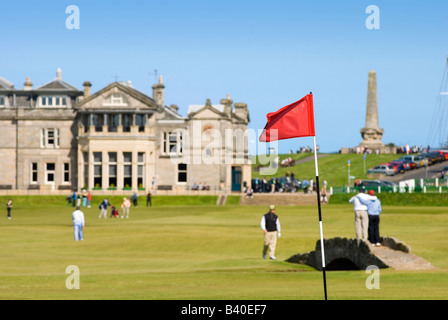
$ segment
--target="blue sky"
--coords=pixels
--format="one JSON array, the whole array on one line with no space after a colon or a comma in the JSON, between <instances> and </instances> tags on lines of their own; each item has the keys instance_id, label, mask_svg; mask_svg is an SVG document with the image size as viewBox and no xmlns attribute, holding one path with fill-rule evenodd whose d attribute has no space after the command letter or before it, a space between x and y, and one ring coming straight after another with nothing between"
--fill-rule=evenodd
<instances>
[{"instance_id":1,"label":"blue sky","mask_svg":"<svg viewBox=\"0 0 448 320\"><path fill-rule=\"evenodd\" d=\"M154 1L43 1L4 1L0 4L1 20L0 76L14 83L20 89L28 76L36 87L52 80L59 66L62 70L64 80L82 90L83 81L92 81L94 93L117 79L121 81L131 80L138 90L151 95L155 68L165 80L165 104L178 104L181 115L186 115L188 105L205 103L207 97L216 104L229 93L234 102L247 102L251 119L250 128L256 130L264 128L267 114L301 98L312 90L314 95L316 138L322 152L336 152L342 147L354 147L362 141L359 129L364 128L368 71L377 71L380 128L384 129L383 143L426 145L431 143L430 132L448 52L448 0L416 1L366 1L360 0L322 1L206 0L178 1L174 0ZM366 7L374 4L380 9L380 30L366 29ZM280 153L313 144L311 137L278 141ZM77 5L80 11L80 29L66 29L66 6Z\"/></svg>"}]
</instances>

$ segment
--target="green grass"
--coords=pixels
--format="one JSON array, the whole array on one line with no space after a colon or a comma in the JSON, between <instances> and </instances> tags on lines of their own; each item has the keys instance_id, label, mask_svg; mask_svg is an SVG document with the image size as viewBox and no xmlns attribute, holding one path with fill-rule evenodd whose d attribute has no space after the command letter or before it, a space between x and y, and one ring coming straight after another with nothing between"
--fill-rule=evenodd
<instances>
[{"instance_id":1,"label":"green grass","mask_svg":"<svg viewBox=\"0 0 448 320\"><path fill-rule=\"evenodd\" d=\"M444 207L448 207L448 198L447 194L434 194L412 193L387 193L383 192L381 193L376 193L381 202L383 206L385 205L406 206L410 206L429 207L425 209L428 211L433 210L429 208L434 206ZM355 193L351 193L349 194L335 194L331 196L331 204L344 204L348 203L349 199L355 195Z\"/></svg>"},{"instance_id":2,"label":"green grass","mask_svg":"<svg viewBox=\"0 0 448 320\"><path fill-rule=\"evenodd\" d=\"M318 159L319 178L321 181L326 180L329 186L343 186L348 184L348 160L350 160L350 176L362 179L367 179L367 176L364 172L364 162L362 154L327 154L326 156ZM273 176L278 177L285 176L287 171L294 172L297 179L315 179L315 169L314 160L297 164L291 167L279 167L277 171ZM366 161L366 171L370 168L382 163L388 162L395 159L399 159L400 155L394 154L372 154L367 156ZM252 165L252 178L263 177L256 169L260 165L256 158ZM292 154L291 158L296 160L315 155L312 153L303 153L299 154ZM279 155L280 159L286 158L290 155ZM268 179L272 176L266 176ZM354 182L352 179L351 184Z\"/></svg>"},{"instance_id":3,"label":"green grass","mask_svg":"<svg viewBox=\"0 0 448 320\"><path fill-rule=\"evenodd\" d=\"M11 197L5 196L0 196L0 203L6 203L9 198L12 198L14 203L14 207L18 208L27 207L39 208L44 207L53 207L57 208L66 206L67 208L72 206L65 200L66 196L56 195L47 195L41 196L35 195L37 196L15 196ZM152 197L152 206L171 206L194 205L215 205L219 196L211 195L205 195L191 196L177 195L171 196L167 195L161 196L156 195ZM108 198L110 203L116 206L120 206L123 201L124 196L92 196L91 205L92 207L97 208L104 198ZM146 206L146 196L138 196L138 206ZM235 199L229 200L235 202Z\"/></svg>"},{"instance_id":4,"label":"green grass","mask_svg":"<svg viewBox=\"0 0 448 320\"><path fill-rule=\"evenodd\" d=\"M261 259L262 237L259 222L266 207L230 205L220 206L206 204L177 206L160 205L147 208L142 204L137 208L131 209L130 219L98 219L99 210L95 207L85 210L86 218L85 241L73 242L73 230L71 222L71 208L58 198L51 202L47 197L24 199L13 197L15 203L11 220L6 220L6 211L0 221L0 299L95 299L222 300L258 300L323 299L322 273L309 267L284 262L293 255L314 250L319 234L317 208L308 206L300 207L277 206L283 230L277 246L277 262ZM366 290L365 283L368 275L363 271L327 271L328 299L445 299L448 286L448 234L448 211L442 207L418 207L384 206L380 226L382 235L394 236L410 245L414 253L428 260L439 269L432 271L408 272L381 268L381 288L377 290ZM322 206L324 237L354 237L353 215L352 206L346 203ZM65 272L68 265L77 265L80 271L80 290L68 290L64 284L68 276ZM263 290L267 283L270 290Z\"/></svg>"}]
</instances>

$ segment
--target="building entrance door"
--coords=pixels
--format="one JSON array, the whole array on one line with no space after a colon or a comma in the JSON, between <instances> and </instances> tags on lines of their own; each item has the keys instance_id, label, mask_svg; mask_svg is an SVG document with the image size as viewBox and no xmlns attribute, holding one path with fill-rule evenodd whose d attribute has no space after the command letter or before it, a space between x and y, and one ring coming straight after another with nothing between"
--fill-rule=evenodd
<instances>
[{"instance_id":1,"label":"building entrance door","mask_svg":"<svg viewBox=\"0 0 448 320\"><path fill-rule=\"evenodd\" d=\"M233 167L232 168L232 182L231 189L232 191L241 192L241 181L242 171L240 166L235 166Z\"/></svg>"}]
</instances>

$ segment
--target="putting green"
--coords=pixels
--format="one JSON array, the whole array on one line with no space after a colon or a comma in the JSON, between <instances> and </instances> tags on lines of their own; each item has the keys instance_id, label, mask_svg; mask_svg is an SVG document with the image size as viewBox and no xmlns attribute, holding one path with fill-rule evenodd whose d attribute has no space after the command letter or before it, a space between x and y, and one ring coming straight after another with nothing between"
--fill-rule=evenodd
<instances>
[{"instance_id":1,"label":"putting green","mask_svg":"<svg viewBox=\"0 0 448 320\"><path fill-rule=\"evenodd\" d=\"M132 208L129 219L98 219L99 211L96 206L85 210L86 224L83 242L74 242L71 215L73 208L65 205L35 205L31 202L14 207L11 220L6 220L6 213L0 220L0 299L195 299L256 300L323 299L322 273L309 267L285 262L292 255L313 250L319 237L317 207L276 206L282 227L282 237L278 240L276 261L264 260L261 254L263 237L259 224L262 215L268 210L264 207L220 206L209 205L142 207ZM380 289L369 289L365 286L368 275L365 271L327 271L328 299L446 299L448 284L448 212L445 208L403 207L384 206L379 229L381 234L396 237L411 246L412 252L431 262L438 269L434 271L406 272L389 269L380 269ZM354 237L353 211L351 205L327 205L322 208L324 237ZM69 289L73 273L65 271L69 265L79 269L79 289Z\"/></svg>"}]
</instances>

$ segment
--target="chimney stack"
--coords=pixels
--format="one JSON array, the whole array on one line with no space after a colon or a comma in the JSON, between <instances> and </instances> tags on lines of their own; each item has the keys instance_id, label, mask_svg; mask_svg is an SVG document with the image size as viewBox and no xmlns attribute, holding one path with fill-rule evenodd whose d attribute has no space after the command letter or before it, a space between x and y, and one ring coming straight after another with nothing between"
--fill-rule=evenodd
<instances>
[{"instance_id":1,"label":"chimney stack","mask_svg":"<svg viewBox=\"0 0 448 320\"><path fill-rule=\"evenodd\" d=\"M162 76L159 76L159 80L158 84L155 84L152 86L153 90L153 98L158 106L163 106L164 102L164 90L165 86L163 84L163 80Z\"/></svg>"},{"instance_id":2,"label":"chimney stack","mask_svg":"<svg viewBox=\"0 0 448 320\"><path fill-rule=\"evenodd\" d=\"M232 105L233 101L230 99L230 95L228 94L226 99L221 99L220 102L223 106L224 104L224 113L230 116L232 112Z\"/></svg>"},{"instance_id":3,"label":"chimney stack","mask_svg":"<svg viewBox=\"0 0 448 320\"><path fill-rule=\"evenodd\" d=\"M24 84L24 90L32 90L32 84L29 77L27 77L26 82Z\"/></svg>"},{"instance_id":4,"label":"chimney stack","mask_svg":"<svg viewBox=\"0 0 448 320\"><path fill-rule=\"evenodd\" d=\"M247 122L249 122L249 115L247 107L247 104L243 103L235 103L234 106L235 110L235 114L243 119Z\"/></svg>"},{"instance_id":5,"label":"chimney stack","mask_svg":"<svg viewBox=\"0 0 448 320\"><path fill-rule=\"evenodd\" d=\"M62 80L62 72L60 68L58 68L56 74L56 80Z\"/></svg>"},{"instance_id":6,"label":"chimney stack","mask_svg":"<svg viewBox=\"0 0 448 320\"><path fill-rule=\"evenodd\" d=\"M84 88L84 98L88 98L91 94L91 83L89 81L85 81L83 84Z\"/></svg>"}]
</instances>

